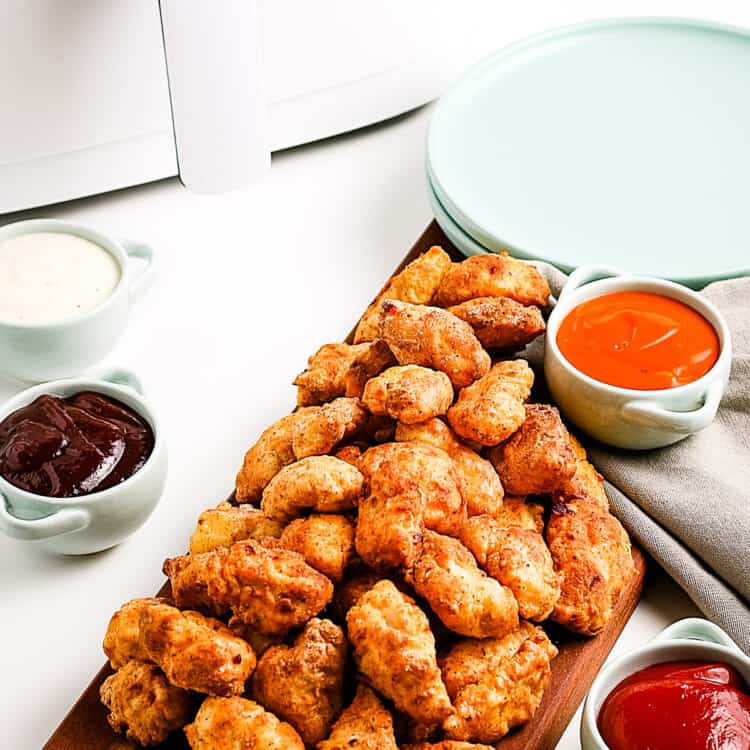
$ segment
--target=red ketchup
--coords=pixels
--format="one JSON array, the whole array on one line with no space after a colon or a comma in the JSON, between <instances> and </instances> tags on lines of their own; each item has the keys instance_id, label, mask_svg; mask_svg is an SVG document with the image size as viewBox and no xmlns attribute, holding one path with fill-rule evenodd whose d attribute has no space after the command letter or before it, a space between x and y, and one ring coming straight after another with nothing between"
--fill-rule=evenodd
<instances>
[{"instance_id":1,"label":"red ketchup","mask_svg":"<svg viewBox=\"0 0 750 750\"><path fill-rule=\"evenodd\" d=\"M747 686L736 669L726 664L704 661L679 661L659 664L638 671L617 685L604 701L598 717L598 729L610 750L750 750L750 699Z\"/></svg>"}]
</instances>

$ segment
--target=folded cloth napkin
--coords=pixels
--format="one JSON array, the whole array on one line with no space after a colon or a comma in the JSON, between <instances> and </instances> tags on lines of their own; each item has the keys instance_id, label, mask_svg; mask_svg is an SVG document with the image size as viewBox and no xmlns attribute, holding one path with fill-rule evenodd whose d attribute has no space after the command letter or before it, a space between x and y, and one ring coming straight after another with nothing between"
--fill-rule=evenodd
<instances>
[{"instance_id":1,"label":"folded cloth napkin","mask_svg":"<svg viewBox=\"0 0 750 750\"><path fill-rule=\"evenodd\" d=\"M613 513L622 521L634 540L654 558L690 597L706 616L724 629L746 654L750 654L750 278L711 283L701 292L720 309L728 321L733 343L733 359L730 380L715 420L708 428L672 446L648 451L626 451L591 442L586 445L593 463L607 481L605 485ZM548 278L554 294L558 294L565 280L564 273L546 264L538 264ZM532 361L541 355L536 346L529 354Z\"/></svg>"}]
</instances>

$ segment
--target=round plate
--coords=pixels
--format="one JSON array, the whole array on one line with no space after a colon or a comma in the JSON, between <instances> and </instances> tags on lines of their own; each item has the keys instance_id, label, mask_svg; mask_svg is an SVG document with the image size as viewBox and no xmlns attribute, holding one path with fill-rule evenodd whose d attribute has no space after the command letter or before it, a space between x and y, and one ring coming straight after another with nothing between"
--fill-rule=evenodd
<instances>
[{"instance_id":1,"label":"round plate","mask_svg":"<svg viewBox=\"0 0 750 750\"><path fill-rule=\"evenodd\" d=\"M660 276L698 287L713 280L750 273L750 213L747 195L750 166L750 34L734 28L685 20L659 19L623 19L564 28L515 44L475 66L438 104L428 134L427 169L436 196L454 223L486 250L508 249L521 256L547 260L566 270L585 263L613 264L632 272Z\"/></svg>"}]
</instances>

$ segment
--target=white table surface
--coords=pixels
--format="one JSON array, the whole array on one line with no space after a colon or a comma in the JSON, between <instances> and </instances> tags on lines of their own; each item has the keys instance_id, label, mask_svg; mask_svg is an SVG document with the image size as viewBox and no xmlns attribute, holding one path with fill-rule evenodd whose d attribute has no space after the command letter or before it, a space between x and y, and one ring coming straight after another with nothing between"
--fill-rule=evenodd
<instances>
[{"instance_id":1,"label":"white table surface","mask_svg":"<svg viewBox=\"0 0 750 750\"><path fill-rule=\"evenodd\" d=\"M89 223L116 235L143 239L158 249L162 277L133 312L130 326L108 361L132 367L141 377L166 429L171 463L165 494L146 526L119 547L93 556L64 558L43 554L31 544L0 537L0 633L3 642L0 663L0 747L16 750L41 747L102 663L101 641L110 615L123 601L155 592L163 582L162 559L183 552L199 512L228 495L244 452L263 428L290 409L294 396L291 380L320 343L340 340L430 219L422 171L423 148L429 108L357 133L276 155L269 177L249 190L213 197L192 195L173 180L23 215L52 216ZM636 646L676 619L697 614L691 603L662 573L653 570L644 597L612 653L617 654ZM561 750L578 748L576 716L559 744ZM0 381L0 400L11 396L18 388Z\"/></svg>"}]
</instances>

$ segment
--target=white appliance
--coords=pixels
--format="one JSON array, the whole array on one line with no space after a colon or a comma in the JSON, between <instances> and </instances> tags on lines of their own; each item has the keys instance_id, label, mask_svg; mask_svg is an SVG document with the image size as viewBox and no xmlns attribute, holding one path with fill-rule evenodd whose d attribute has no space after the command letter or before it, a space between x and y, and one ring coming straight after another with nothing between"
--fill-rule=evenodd
<instances>
[{"instance_id":1,"label":"white appliance","mask_svg":"<svg viewBox=\"0 0 750 750\"><path fill-rule=\"evenodd\" d=\"M434 98L460 70L494 45L477 46L455 30L464 17L459 3L444 0L105 0L1 0L0 11L0 214L122 188L176 175L191 189L213 193L248 183L268 168L270 152L354 129L401 113Z\"/></svg>"}]
</instances>

